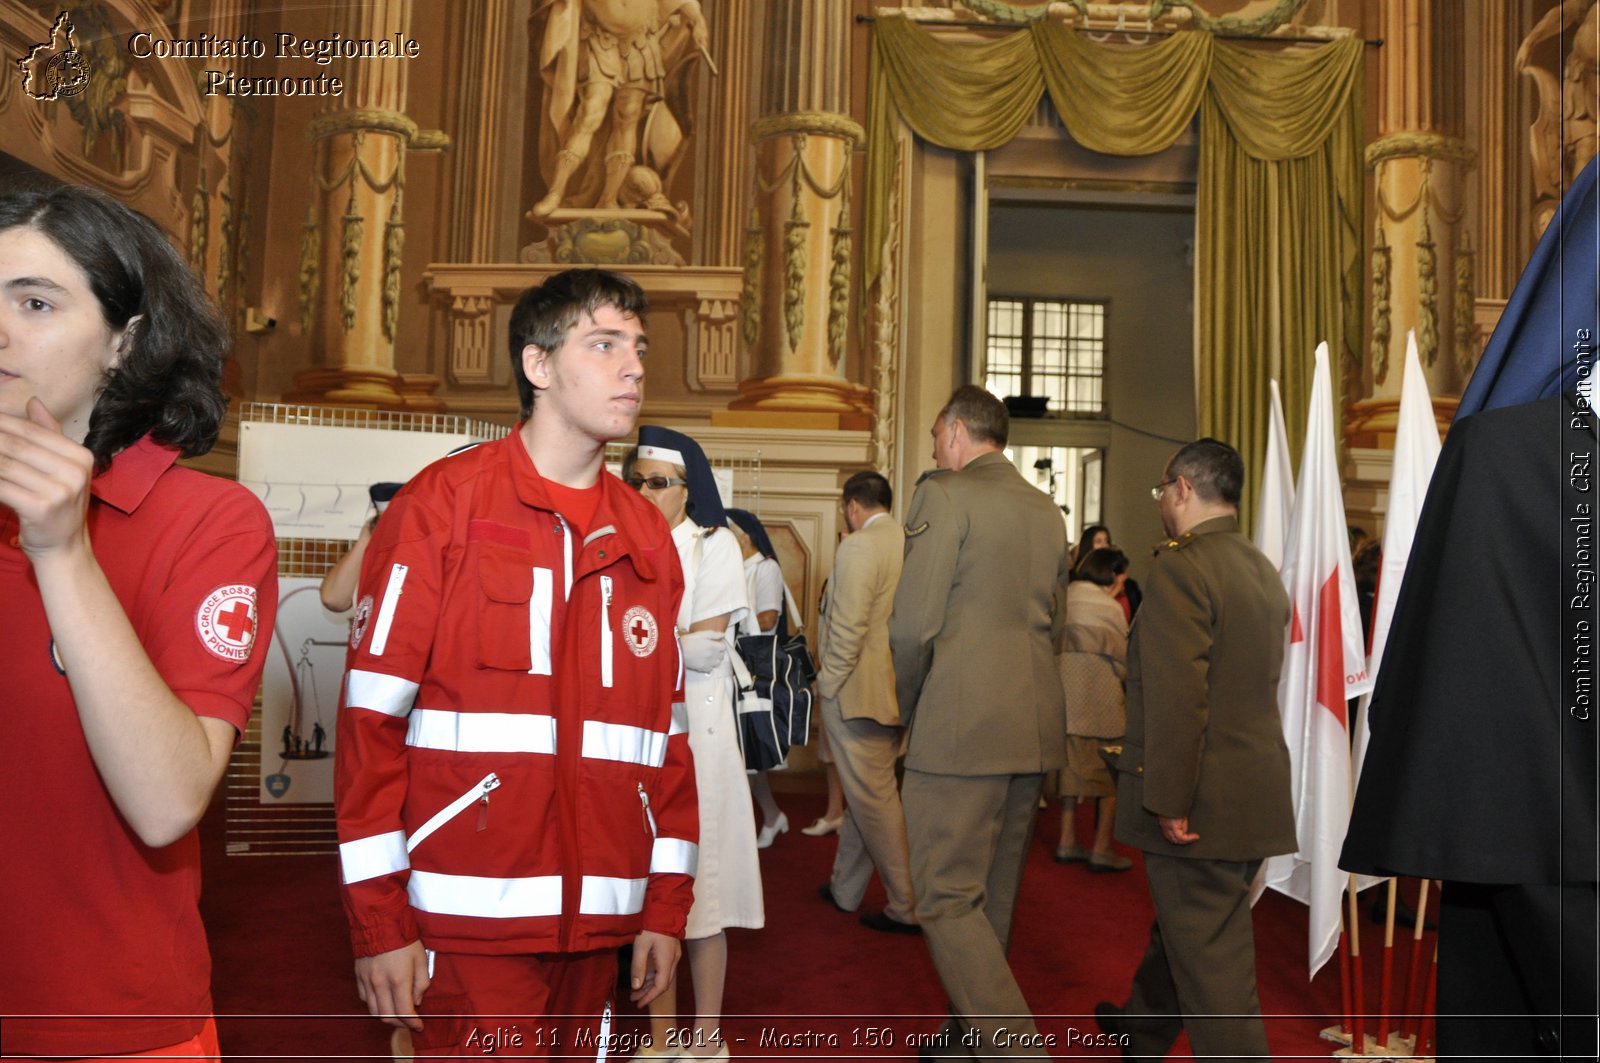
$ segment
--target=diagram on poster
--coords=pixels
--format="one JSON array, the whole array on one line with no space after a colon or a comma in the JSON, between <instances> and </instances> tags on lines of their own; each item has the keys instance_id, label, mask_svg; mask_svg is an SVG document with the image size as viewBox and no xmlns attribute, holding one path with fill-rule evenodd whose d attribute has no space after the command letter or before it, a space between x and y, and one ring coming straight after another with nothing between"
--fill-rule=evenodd
<instances>
[{"instance_id":1,"label":"diagram on poster","mask_svg":"<svg viewBox=\"0 0 1600 1063\"><path fill-rule=\"evenodd\" d=\"M348 618L328 612L321 604L318 578L283 578L270 655L263 675L260 801L264 804L327 803L333 801L333 752L345 657L349 634Z\"/></svg>"}]
</instances>

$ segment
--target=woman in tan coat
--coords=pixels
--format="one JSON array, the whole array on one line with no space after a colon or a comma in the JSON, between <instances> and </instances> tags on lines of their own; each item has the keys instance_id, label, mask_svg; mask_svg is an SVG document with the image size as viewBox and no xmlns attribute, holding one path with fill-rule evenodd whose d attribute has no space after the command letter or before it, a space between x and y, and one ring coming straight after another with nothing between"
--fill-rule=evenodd
<instances>
[{"instance_id":1,"label":"woman in tan coat","mask_svg":"<svg viewBox=\"0 0 1600 1063\"><path fill-rule=\"evenodd\" d=\"M1058 863L1087 862L1090 872L1128 871L1132 860L1111 851L1111 835L1115 812L1115 784L1099 747L1120 739L1125 732L1125 697L1127 622L1117 597L1127 579L1128 560L1117 548L1099 548L1087 553L1077 566L1065 593L1065 620L1056 646L1058 667L1065 695L1068 737L1067 766L1060 772L1061 831L1054 857ZM1077 845L1075 817L1079 798L1097 798L1099 802L1092 850Z\"/></svg>"}]
</instances>

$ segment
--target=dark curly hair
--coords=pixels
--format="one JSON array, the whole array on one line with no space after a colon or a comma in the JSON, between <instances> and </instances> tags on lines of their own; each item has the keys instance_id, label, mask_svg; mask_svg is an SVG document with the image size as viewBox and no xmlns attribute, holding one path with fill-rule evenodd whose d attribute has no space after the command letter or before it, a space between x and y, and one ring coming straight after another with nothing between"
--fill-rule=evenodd
<instances>
[{"instance_id":1,"label":"dark curly hair","mask_svg":"<svg viewBox=\"0 0 1600 1063\"><path fill-rule=\"evenodd\" d=\"M221 387L223 364L229 349L229 334L200 283L160 229L144 215L91 188L35 180L15 182L0 192L0 230L30 228L48 237L83 270L109 328L126 331L122 353L106 377L91 414L84 446L94 454L97 468L106 468L115 454L147 435L191 458L208 452L216 440L228 403Z\"/></svg>"}]
</instances>

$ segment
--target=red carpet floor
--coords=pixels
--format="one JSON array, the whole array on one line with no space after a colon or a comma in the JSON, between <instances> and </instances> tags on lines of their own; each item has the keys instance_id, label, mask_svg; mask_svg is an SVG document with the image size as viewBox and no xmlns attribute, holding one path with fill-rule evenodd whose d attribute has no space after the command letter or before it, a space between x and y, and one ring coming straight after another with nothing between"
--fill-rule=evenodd
<instances>
[{"instance_id":1,"label":"red carpet floor","mask_svg":"<svg viewBox=\"0 0 1600 1063\"><path fill-rule=\"evenodd\" d=\"M871 932L816 897L832 861L834 838L807 838L797 831L822 811L821 795L779 794L795 829L762 853L768 926L760 931L731 930L725 1029L734 1057L915 1059L914 1038L937 1029L945 1000L922 939ZM217 840L206 847L204 911L215 957L214 991L223 1048L230 1059L328 1059L387 1058L388 1029L365 1015L355 991L333 856L227 857ZM1122 874L1092 874L1082 865L1057 866L1050 858L1057 826L1053 812L1041 815L1024 883L1011 950L1012 966L1043 1032L1056 1035L1052 1056L1078 1058L1112 1057L1117 1053L1073 1043L1074 1035L1093 1032L1092 1008L1100 1000L1122 1001L1145 944L1152 912L1141 868ZM1336 1046L1318 1037L1340 1010L1336 960L1307 982L1305 907L1270 892L1256 908L1259 991L1274 1059L1327 1059ZM1377 1011L1380 928L1363 919L1368 1011ZM1396 956L1395 985L1403 987L1409 947ZM618 1032L642 1033L642 1019L624 1014ZM220 816L208 818L207 839L220 838ZM880 888L869 890L866 909L883 905ZM1181 1039L1174 1055L1188 1051Z\"/></svg>"}]
</instances>

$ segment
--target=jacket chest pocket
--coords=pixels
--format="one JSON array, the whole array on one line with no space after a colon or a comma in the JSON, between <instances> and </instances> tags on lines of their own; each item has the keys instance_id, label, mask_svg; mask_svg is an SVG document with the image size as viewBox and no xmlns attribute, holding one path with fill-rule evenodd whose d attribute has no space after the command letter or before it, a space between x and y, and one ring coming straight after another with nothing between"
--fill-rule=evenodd
<instances>
[{"instance_id":1,"label":"jacket chest pocket","mask_svg":"<svg viewBox=\"0 0 1600 1063\"><path fill-rule=\"evenodd\" d=\"M551 675L551 629L555 590L555 574L552 569L513 559L486 555L479 560L478 575L481 607L478 611L476 648L479 667Z\"/></svg>"}]
</instances>

